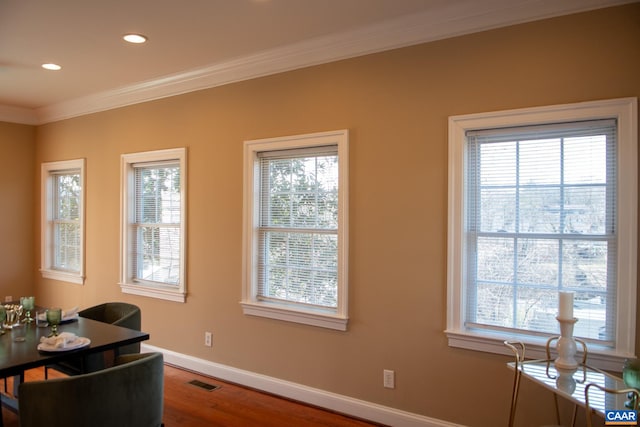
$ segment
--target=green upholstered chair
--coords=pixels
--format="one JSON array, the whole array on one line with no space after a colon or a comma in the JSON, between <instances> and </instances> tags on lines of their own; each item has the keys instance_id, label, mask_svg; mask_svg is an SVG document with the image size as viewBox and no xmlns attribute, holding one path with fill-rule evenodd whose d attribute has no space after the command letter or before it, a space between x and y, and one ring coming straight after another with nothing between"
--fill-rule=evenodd
<instances>
[{"instance_id":1,"label":"green upholstered chair","mask_svg":"<svg viewBox=\"0 0 640 427\"><path fill-rule=\"evenodd\" d=\"M141 331L141 311L139 307L133 304L121 302L108 302L82 310L77 314L82 317L131 329ZM140 343L137 343L119 348L119 354L131 354L140 352Z\"/></svg>"},{"instance_id":2,"label":"green upholstered chair","mask_svg":"<svg viewBox=\"0 0 640 427\"><path fill-rule=\"evenodd\" d=\"M141 311L139 307L133 304L122 302L108 302L79 311L78 316L139 331L141 330ZM110 355L100 353L75 358L61 363L45 367L45 378L48 378L48 369L52 368L68 375L75 375L93 372L109 366L108 360ZM119 347L114 356L139 353L140 351L140 343L136 343L125 346Z\"/></svg>"},{"instance_id":3,"label":"green upholstered chair","mask_svg":"<svg viewBox=\"0 0 640 427\"><path fill-rule=\"evenodd\" d=\"M69 427L73 426L112 427L157 427L162 425L163 403L163 357L161 353L144 353L118 356L115 366L91 373L62 378L22 383L19 388L19 414L21 427Z\"/></svg>"}]
</instances>

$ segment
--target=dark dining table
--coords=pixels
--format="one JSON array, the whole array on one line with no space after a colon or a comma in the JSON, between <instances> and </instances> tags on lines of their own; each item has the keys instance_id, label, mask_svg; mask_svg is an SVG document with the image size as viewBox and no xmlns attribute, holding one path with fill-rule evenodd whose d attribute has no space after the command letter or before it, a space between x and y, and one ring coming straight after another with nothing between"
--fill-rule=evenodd
<instances>
[{"instance_id":1,"label":"dark dining table","mask_svg":"<svg viewBox=\"0 0 640 427\"><path fill-rule=\"evenodd\" d=\"M150 335L147 333L89 319L78 316L78 318L64 323L58 326L58 331L72 333L79 337L89 338L90 342L89 346L67 351L45 352L37 350L40 339L49 335L50 327L38 327L35 323L25 324L10 330L5 330L5 334L0 336L0 378L15 377L14 395L17 393L17 385L23 378L24 371L34 368L58 363L72 357L114 350L122 346L148 340ZM17 411L17 402L5 394L0 393L0 412L3 405L14 411ZM2 426L2 418L0 413L0 427Z\"/></svg>"}]
</instances>

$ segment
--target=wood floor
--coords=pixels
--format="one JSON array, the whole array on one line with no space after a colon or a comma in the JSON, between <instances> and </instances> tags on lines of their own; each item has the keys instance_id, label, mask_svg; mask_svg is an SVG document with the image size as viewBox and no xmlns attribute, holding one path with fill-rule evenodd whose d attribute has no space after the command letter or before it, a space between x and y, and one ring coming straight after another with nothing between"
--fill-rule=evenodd
<instances>
[{"instance_id":1,"label":"wood floor","mask_svg":"<svg viewBox=\"0 0 640 427\"><path fill-rule=\"evenodd\" d=\"M202 426L221 427L313 427L317 426L332 427L368 427L381 425L352 418L271 395L224 382L170 366L165 364L165 384L164 423L166 427L198 427ZM5 427L19 427L18 416L4 409L2 413ZM27 381L44 379L42 368L28 371L25 375ZM193 380L218 387L211 391L191 383ZM50 378L62 375L49 370Z\"/></svg>"}]
</instances>

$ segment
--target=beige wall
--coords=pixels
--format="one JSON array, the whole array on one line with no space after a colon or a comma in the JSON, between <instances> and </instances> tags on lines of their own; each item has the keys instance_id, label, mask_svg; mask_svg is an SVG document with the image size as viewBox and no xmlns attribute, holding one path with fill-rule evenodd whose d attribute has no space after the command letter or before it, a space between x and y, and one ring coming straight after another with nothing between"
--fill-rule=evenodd
<instances>
[{"instance_id":1,"label":"beige wall","mask_svg":"<svg viewBox=\"0 0 640 427\"><path fill-rule=\"evenodd\" d=\"M0 302L7 296L17 297L34 292L34 278L36 274L34 260L34 220L35 216L33 194L36 166L34 162L35 146L35 130L32 126L4 123L0 121L0 149L3 154L0 172Z\"/></svg>"},{"instance_id":2,"label":"beige wall","mask_svg":"<svg viewBox=\"0 0 640 427\"><path fill-rule=\"evenodd\" d=\"M36 293L40 303L85 306L109 300L128 300L143 307L143 328L151 334L150 344L220 363L427 416L473 426L506 425L511 378L502 356L449 348L445 337L447 190L447 119L450 115L640 95L640 3L627 6L531 23L352 59L58 122L38 127L34 166L38 176L40 162L78 158L87 158L86 284L82 286L37 279ZM241 313L242 213L242 152L243 140L339 129L350 129L350 321L347 333L245 316ZM118 284L119 160L122 153L188 146L188 302L180 304L121 294ZM520 421L525 425L552 421L552 398L539 389L525 385ZM382 388L382 369L396 370L397 389ZM214 331L214 348L203 346L203 331ZM39 259L39 231L33 235L34 261ZM25 149L15 142L10 149ZM39 192L37 178L32 188Z\"/></svg>"}]
</instances>

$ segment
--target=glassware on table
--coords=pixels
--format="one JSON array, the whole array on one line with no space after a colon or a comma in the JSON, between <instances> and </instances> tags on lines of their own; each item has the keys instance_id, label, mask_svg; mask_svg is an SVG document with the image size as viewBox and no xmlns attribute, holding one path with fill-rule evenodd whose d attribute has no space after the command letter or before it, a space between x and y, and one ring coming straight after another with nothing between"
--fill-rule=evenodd
<instances>
[{"instance_id":1,"label":"glassware on table","mask_svg":"<svg viewBox=\"0 0 640 427\"><path fill-rule=\"evenodd\" d=\"M21 322L21 317L23 313L23 308L21 304L14 304L14 309L16 313L16 317L14 327L16 327L20 326Z\"/></svg>"},{"instance_id":2,"label":"glassware on table","mask_svg":"<svg viewBox=\"0 0 640 427\"><path fill-rule=\"evenodd\" d=\"M22 313L23 307L19 304L8 304L4 306L6 315L3 323L2 324L3 329L12 329L15 327L20 325L20 317Z\"/></svg>"},{"instance_id":3,"label":"glassware on table","mask_svg":"<svg viewBox=\"0 0 640 427\"><path fill-rule=\"evenodd\" d=\"M46 327L50 326L49 325L46 318L46 310L38 310L35 315L36 323L37 327L41 328Z\"/></svg>"},{"instance_id":4,"label":"glassware on table","mask_svg":"<svg viewBox=\"0 0 640 427\"><path fill-rule=\"evenodd\" d=\"M20 303L26 313L25 312L25 317L22 321L26 323L31 323L35 320L31 317L31 311L34 309L35 305L35 297L33 296L28 296L24 297L20 297Z\"/></svg>"},{"instance_id":5,"label":"glassware on table","mask_svg":"<svg viewBox=\"0 0 640 427\"><path fill-rule=\"evenodd\" d=\"M46 319L51 327L51 334L48 336L57 336L58 332L57 327L61 322L62 316L62 312L61 308L51 308L46 311Z\"/></svg>"},{"instance_id":6,"label":"glassware on table","mask_svg":"<svg viewBox=\"0 0 640 427\"><path fill-rule=\"evenodd\" d=\"M0 335L3 335L5 332L3 327L2 326L4 323L6 316L6 311L4 307L5 306L0 305Z\"/></svg>"},{"instance_id":7,"label":"glassware on table","mask_svg":"<svg viewBox=\"0 0 640 427\"><path fill-rule=\"evenodd\" d=\"M13 325L15 322L15 315L16 317L15 311L12 304L8 304L3 306L5 313L4 319L2 323L2 329L12 329Z\"/></svg>"}]
</instances>

